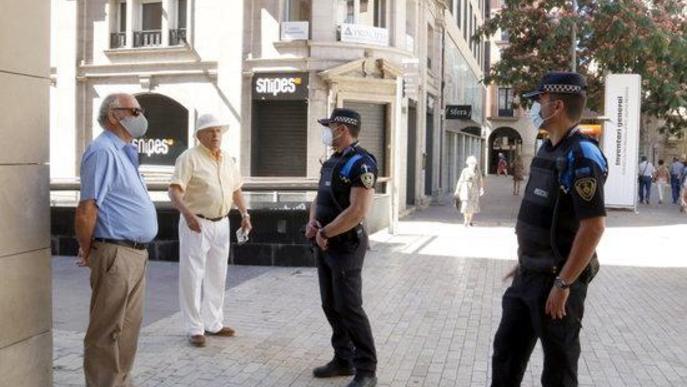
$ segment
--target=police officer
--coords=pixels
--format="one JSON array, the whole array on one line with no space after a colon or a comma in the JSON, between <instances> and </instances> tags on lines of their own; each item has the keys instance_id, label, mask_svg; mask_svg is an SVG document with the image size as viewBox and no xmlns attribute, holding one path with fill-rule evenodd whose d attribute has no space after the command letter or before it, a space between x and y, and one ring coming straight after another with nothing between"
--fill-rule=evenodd
<instances>
[{"instance_id":1,"label":"police officer","mask_svg":"<svg viewBox=\"0 0 687 387\"><path fill-rule=\"evenodd\" d=\"M545 74L536 90L522 96L533 100L530 117L536 129L544 129L549 136L532 162L529 179L519 213L516 228L519 262L511 285L505 292L502 302L503 314L494 342L492 374L492 386L519 386L536 341L540 338L544 353L544 365L541 380L543 386L578 386L577 365L580 352L579 334L588 284L598 269L595 250L605 228L605 210L603 188L607 173L607 163L595 140L582 134L577 126L581 118L586 102L586 80L578 73L553 72Z\"/></svg>"},{"instance_id":2,"label":"police officer","mask_svg":"<svg viewBox=\"0 0 687 387\"><path fill-rule=\"evenodd\" d=\"M360 131L361 123L360 114L348 109L334 109L330 118L317 121L324 125L322 136L324 144L333 148L334 154L322 165L320 181L317 196L311 205L309 222L306 228L306 238L316 240L319 283L323 311L333 330L331 341L334 351L334 360L313 370L315 377L322 378L355 374L355 378L350 382L349 387L370 387L376 385L376 351L370 325L362 304L362 281L361 272L369 239L361 223L371 206L377 174L377 167L375 157L359 146L357 139Z\"/></svg>"}]
</instances>

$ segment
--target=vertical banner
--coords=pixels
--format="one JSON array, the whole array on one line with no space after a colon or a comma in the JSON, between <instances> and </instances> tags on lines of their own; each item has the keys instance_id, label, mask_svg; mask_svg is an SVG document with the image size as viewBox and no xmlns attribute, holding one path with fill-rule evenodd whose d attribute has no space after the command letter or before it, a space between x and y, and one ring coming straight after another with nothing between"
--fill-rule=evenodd
<instances>
[{"instance_id":1,"label":"vertical banner","mask_svg":"<svg viewBox=\"0 0 687 387\"><path fill-rule=\"evenodd\" d=\"M603 136L603 149L609 163L609 175L605 187L605 196L606 206L610 208L636 209L639 139L641 100L641 77L637 74L613 74L606 77L605 92L605 116L609 119L605 124Z\"/></svg>"}]
</instances>

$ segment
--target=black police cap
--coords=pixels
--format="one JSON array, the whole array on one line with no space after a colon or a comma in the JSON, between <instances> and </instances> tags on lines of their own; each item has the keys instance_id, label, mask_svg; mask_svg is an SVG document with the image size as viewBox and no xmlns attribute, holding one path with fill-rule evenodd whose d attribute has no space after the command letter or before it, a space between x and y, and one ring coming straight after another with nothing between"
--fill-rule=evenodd
<instances>
[{"instance_id":1,"label":"black police cap","mask_svg":"<svg viewBox=\"0 0 687 387\"><path fill-rule=\"evenodd\" d=\"M545 93L568 94L574 94L583 95L586 93L587 83L584 77L578 73L572 72L549 72L543 76L536 90L522 94L523 98L532 99L538 99L541 94Z\"/></svg>"},{"instance_id":2,"label":"black police cap","mask_svg":"<svg viewBox=\"0 0 687 387\"><path fill-rule=\"evenodd\" d=\"M319 119L318 121L321 125L326 126L330 125L332 123L341 123L359 128L361 124L361 119L360 114L355 111L349 109L341 108L335 108L332 112L330 118Z\"/></svg>"}]
</instances>

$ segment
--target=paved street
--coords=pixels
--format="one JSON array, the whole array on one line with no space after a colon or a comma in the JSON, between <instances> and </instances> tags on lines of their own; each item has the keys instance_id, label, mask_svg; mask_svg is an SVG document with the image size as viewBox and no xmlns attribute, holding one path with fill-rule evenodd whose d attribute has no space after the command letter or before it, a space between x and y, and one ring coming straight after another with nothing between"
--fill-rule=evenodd
<instances>
[{"instance_id":1,"label":"paved street","mask_svg":"<svg viewBox=\"0 0 687 387\"><path fill-rule=\"evenodd\" d=\"M484 386L489 384L492 339L500 317L500 298L506 286L501 277L515 264L515 241L513 225L520 199L511 195L509 178L490 178L475 228L464 228L450 202L419 211L402 220L397 234L375 233L364 271L364 298L378 347L380 386ZM325 381L312 379L311 369L331 359L328 326L319 306L316 271L312 268L285 268L231 267L225 307L227 323L238 330L237 338L210 338L206 348L198 349L187 346L177 311L176 265L167 263L152 263L149 275L146 324L141 335L135 373L138 386L345 386L346 377ZM687 216L678 213L676 206L642 206L639 213L614 211L609 214L607 233L599 249L603 269L590 287L582 334L581 385L593 386L687 386L687 258L684 239L687 234ZM89 292L85 272L73 266L70 258L55 258L54 293L55 314L54 351L55 385L60 386L82 385L82 346ZM541 348L534 351L523 385L537 386L542 364Z\"/></svg>"}]
</instances>

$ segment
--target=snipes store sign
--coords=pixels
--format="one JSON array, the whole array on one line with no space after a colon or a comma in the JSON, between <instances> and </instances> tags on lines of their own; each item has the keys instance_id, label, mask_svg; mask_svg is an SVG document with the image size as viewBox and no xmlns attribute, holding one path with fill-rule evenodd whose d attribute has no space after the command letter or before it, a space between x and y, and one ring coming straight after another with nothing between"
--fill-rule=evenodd
<instances>
[{"instance_id":1,"label":"snipes store sign","mask_svg":"<svg viewBox=\"0 0 687 387\"><path fill-rule=\"evenodd\" d=\"M254 75L253 82L253 99L262 100L305 100L308 96L308 73L260 73Z\"/></svg>"}]
</instances>

